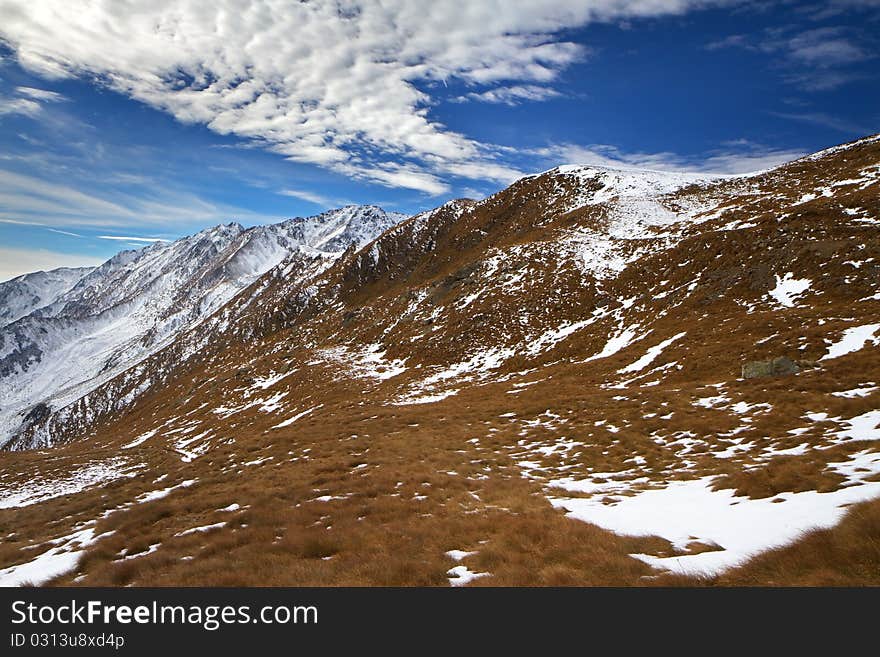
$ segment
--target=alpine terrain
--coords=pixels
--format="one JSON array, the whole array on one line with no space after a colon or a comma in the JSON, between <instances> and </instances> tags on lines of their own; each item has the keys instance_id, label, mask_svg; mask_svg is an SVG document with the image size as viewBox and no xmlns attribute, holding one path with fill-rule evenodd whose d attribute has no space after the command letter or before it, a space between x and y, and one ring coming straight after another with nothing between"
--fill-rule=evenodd
<instances>
[{"instance_id":1,"label":"alpine terrain","mask_svg":"<svg viewBox=\"0 0 880 657\"><path fill-rule=\"evenodd\" d=\"M429 585L880 584L880 135L820 152L768 171L730 178L569 165L524 178L483 201L458 199L408 219L367 205L250 229L232 224L116 256L98 268L33 274L0 285L0 533L0 584L165 585Z\"/></svg>"},{"instance_id":2,"label":"alpine terrain","mask_svg":"<svg viewBox=\"0 0 880 657\"><path fill-rule=\"evenodd\" d=\"M321 270L352 245L362 246L404 217L372 206L351 206L307 219L297 218L277 224L246 229L235 223L215 227L170 244L158 242L141 250L122 252L94 270L63 269L26 275L0 285L0 316L8 317L0 331L0 445L50 417L53 409L61 409L125 371L170 342L180 331L191 329L265 273L279 266L284 272ZM34 444L52 444L51 433L40 433ZM123 407L129 400L108 398L107 404Z\"/></svg>"}]
</instances>

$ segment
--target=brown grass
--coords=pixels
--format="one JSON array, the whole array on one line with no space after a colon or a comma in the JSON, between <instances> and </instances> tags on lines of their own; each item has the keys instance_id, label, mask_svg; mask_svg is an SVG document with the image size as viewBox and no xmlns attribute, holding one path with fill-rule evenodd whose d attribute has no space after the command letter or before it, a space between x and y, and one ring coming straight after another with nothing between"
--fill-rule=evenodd
<instances>
[{"instance_id":1,"label":"brown grass","mask_svg":"<svg viewBox=\"0 0 880 657\"><path fill-rule=\"evenodd\" d=\"M720 577L716 584L730 586L751 585L770 586L880 586L880 500L856 505L849 510L839 525L829 529L817 530L807 533L791 545L766 552L756 557L743 566Z\"/></svg>"},{"instance_id":2,"label":"brown grass","mask_svg":"<svg viewBox=\"0 0 880 657\"><path fill-rule=\"evenodd\" d=\"M834 491L843 481L827 467L872 443L833 444L837 424L807 421L804 414L820 411L846 419L877 407L878 395L848 400L830 394L859 386L880 370L880 349L867 349L794 376L738 381L742 361L785 355L814 361L843 329L876 318L880 302L858 300L876 291L880 249L874 228L856 225L824 200L799 205L783 225L777 220L782 206L769 194L744 194L739 210L687 230L681 243L643 259L600 287L550 241L573 227L603 227L604 208L585 208L559 218L540 203L554 181L535 177L456 217L444 209L420 232L410 227L385 236L379 264L362 255L348 255L315 283L320 293L305 300L281 278L268 281L260 304L244 308L245 293L229 307L235 329L216 336L209 349L181 365L175 346L149 359L147 367L173 366L169 375L124 415L109 415L68 444L40 452L3 454L2 486L62 477L86 463L125 455L142 473L32 506L0 510L0 565L20 564L80 523L96 522L97 533L109 533L85 552L78 568L54 583L93 585L448 585L449 549L478 551L462 562L474 571L491 573L472 585L576 585L877 583L878 502L855 507L837 528L809 534L792 546L767 553L725 576L707 580L661 576L629 554L672 555L672 546L660 538L625 538L567 518L549 504L550 482L559 478L588 479L601 472L620 482L646 476L646 486L716 475L715 485L755 499L804 490ZM536 335L604 308L608 315L535 357L521 353L480 379L448 381L458 394L432 404L399 405L400 397L430 374L492 345L528 344ZM370 379L328 356L324 348L382 343L388 358L406 358L407 371L386 381ZM855 177L832 167L803 163L767 182L767 189L794 201L829 174ZM776 273L788 271L813 278L809 302L783 311L766 301ZM683 331L687 337L669 346L650 367L678 363L662 372L640 373L623 389L620 371L662 340ZM511 244L523 250L509 253L485 293L464 309L460 301L483 287L479 262ZM652 333L612 356L589 361L621 327L637 325ZM218 406L239 406L275 392L287 392L280 411L262 412L257 404L225 418L213 412ZM174 441L207 431L204 456L183 463ZM267 391L244 393L255 377L284 370L292 373ZM136 504L137 497L191 479L198 483L148 503ZM838 202L876 208L876 197L850 188ZM160 433L131 451L118 447L154 427ZM695 406L695 400L723 393L730 401L712 409ZM770 404L772 409L739 414L729 407L738 402ZM285 428L272 427L319 402L324 406ZM734 218L756 222L743 231L718 230ZM801 456L770 456L806 442L811 449ZM721 458L733 435L749 448ZM521 288L507 289L496 283L525 272ZM180 535L190 528L227 522L211 532ZM120 553L137 554L158 543L158 551L120 562ZM859 244L861 268L844 264ZM564 441L574 441L572 448L540 452ZM426 296L421 306L407 311L419 291ZM169 433L197 420L191 434ZM840 167L864 166L864 153ZM537 464L525 478L523 460ZM713 548L692 543L690 553ZM241 511L220 512L234 502Z\"/></svg>"}]
</instances>

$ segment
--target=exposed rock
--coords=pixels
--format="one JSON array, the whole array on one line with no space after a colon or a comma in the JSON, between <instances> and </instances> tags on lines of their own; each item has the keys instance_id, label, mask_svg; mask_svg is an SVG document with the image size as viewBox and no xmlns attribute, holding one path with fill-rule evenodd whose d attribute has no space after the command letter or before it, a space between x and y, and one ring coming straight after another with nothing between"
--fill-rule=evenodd
<instances>
[{"instance_id":1,"label":"exposed rock","mask_svg":"<svg viewBox=\"0 0 880 657\"><path fill-rule=\"evenodd\" d=\"M755 361L751 361L742 365L742 378L746 379L773 376L782 376L796 373L800 371L801 367L794 361L787 357L783 356L769 360Z\"/></svg>"},{"instance_id":2,"label":"exposed rock","mask_svg":"<svg viewBox=\"0 0 880 657\"><path fill-rule=\"evenodd\" d=\"M27 426L31 426L47 419L51 414L51 409L46 403L40 402L31 408L25 416L23 425Z\"/></svg>"}]
</instances>

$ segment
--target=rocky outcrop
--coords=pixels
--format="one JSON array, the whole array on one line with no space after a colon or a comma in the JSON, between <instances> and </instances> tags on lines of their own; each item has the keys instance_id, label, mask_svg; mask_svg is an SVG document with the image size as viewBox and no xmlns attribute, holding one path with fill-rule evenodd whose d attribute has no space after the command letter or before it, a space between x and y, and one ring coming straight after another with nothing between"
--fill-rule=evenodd
<instances>
[{"instance_id":1,"label":"rocky outcrop","mask_svg":"<svg viewBox=\"0 0 880 657\"><path fill-rule=\"evenodd\" d=\"M798 373L802 367L796 362L785 356L768 360L752 361L743 364L742 369L742 379L748 379L761 377L782 376Z\"/></svg>"}]
</instances>

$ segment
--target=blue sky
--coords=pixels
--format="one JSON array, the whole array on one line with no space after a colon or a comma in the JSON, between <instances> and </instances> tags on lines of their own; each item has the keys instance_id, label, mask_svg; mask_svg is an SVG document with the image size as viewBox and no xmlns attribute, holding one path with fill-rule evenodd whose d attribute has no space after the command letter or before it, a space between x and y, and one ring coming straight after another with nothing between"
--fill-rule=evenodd
<instances>
[{"instance_id":1,"label":"blue sky","mask_svg":"<svg viewBox=\"0 0 880 657\"><path fill-rule=\"evenodd\" d=\"M100 262L122 248L136 248L155 238L172 239L220 222L265 223L352 203L372 203L411 214L459 196L483 197L523 175L569 162L734 173L765 168L815 150L880 131L880 0L752 3L733 0L503 0L288 2L284 0L191 0L34 3L29 0L0 0L0 229L0 280L31 270Z\"/></svg>"}]
</instances>

